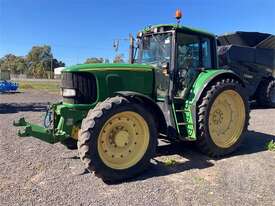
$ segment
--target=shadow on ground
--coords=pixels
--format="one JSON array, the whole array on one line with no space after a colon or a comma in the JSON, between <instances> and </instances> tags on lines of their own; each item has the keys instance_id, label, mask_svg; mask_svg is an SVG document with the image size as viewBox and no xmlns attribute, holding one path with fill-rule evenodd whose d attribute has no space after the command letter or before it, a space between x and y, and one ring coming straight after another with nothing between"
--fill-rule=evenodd
<instances>
[{"instance_id":1,"label":"shadow on ground","mask_svg":"<svg viewBox=\"0 0 275 206\"><path fill-rule=\"evenodd\" d=\"M28 103L0 103L0 114L15 113L23 111L28 112L28 111L37 112L43 112L47 110L48 103L42 102L38 103L36 102L32 102Z\"/></svg>"},{"instance_id":2,"label":"shadow on ground","mask_svg":"<svg viewBox=\"0 0 275 206\"><path fill-rule=\"evenodd\" d=\"M202 169L207 168L215 166L214 162L222 159L239 156L253 154L265 151L267 150L267 143L272 140L275 141L275 137L274 135L257 132L253 131L249 131L246 135L242 144L237 151L229 155L222 158L211 158L199 152L196 147L194 143L187 142L181 143L168 143L157 147L157 151L154 160L151 164L150 168L137 177L129 180L126 182L133 182L153 178L151 177L167 176L167 175L179 173L193 169ZM167 165L165 162L157 160L159 156L160 157L170 156L173 155L179 155L185 161L177 162L172 165ZM88 171L84 171L81 175L90 174ZM104 183L111 184L120 184L120 182L114 183L108 182ZM75 156L68 159L79 159Z\"/></svg>"},{"instance_id":3,"label":"shadow on ground","mask_svg":"<svg viewBox=\"0 0 275 206\"><path fill-rule=\"evenodd\" d=\"M214 166L213 160L218 161L225 158L229 158L234 156L238 156L252 154L261 152L267 150L267 143L272 140L275 141L275 136L272 135L253 131L249 131L246 136L242 144L237 151L230 155L222 158L216 159L210 158L202 154L196 149L195 144L189 143L177 143L164 145L157 148L157 156L161 156L178 155L186 159L186 161L177 163L171 166L167 166L164 162L156 161L156 164L152 164L149 170L148 170L140 176L129 181L137 181L146 179L158 176L164 176L168 175L182 172L187 171L193 169L202 169Z\"/></svg>"}]
</instances>

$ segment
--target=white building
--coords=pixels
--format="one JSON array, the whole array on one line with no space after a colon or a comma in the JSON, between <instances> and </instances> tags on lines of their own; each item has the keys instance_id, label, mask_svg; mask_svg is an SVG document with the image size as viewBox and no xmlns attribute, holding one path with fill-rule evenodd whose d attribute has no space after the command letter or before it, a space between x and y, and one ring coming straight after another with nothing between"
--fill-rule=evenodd
<instances>
[{"instance_id":1,"label":"white building","mask_svg":"<svg viewBox=\"0 0 275 206\"><path fill-rule=\"evenodd\" d=\"M59 68L55 68L54 71L54 78L57 79L61 78L61 73L63 69L64 71L65 67L57 67Z\"/></svg>"}]
</instances>

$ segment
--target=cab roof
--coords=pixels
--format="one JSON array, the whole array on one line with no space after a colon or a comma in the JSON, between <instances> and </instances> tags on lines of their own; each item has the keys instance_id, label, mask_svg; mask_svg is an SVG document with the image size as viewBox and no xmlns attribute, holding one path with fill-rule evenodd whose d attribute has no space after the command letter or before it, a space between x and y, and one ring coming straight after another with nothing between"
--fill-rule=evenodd
<instances>
[{"instance_id":1,"label":"cab roof","mask_svg":"<svg viewBox=\"0 0 275 206\"><path fill-rule=\"evenodd\" d=\"M182 26L184 25L172 24L157 24L159 25L154 25L144 28L142 32L146 33L150 33L154 31L155 27L156 28L158 29L158 32L173 30L189 32L195 33L208 36L214 37L216 36L212 33L207 32L202 30L196 29L190 27Z\"/></svg>"}]
</instances>

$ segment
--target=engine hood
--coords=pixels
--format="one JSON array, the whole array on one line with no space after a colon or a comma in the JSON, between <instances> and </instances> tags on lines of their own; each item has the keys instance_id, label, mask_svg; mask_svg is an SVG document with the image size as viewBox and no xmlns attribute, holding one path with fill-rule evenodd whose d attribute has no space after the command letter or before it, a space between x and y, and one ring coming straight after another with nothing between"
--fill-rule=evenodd
<instances>
[{"instance_id":1,"label":"engine hood","mask_svg":"<svg viewBox=\"0 0 275 206\"><path fill-rule=\"evenodd\" d=\"M139 71L144 72L148 71L149 72L153 70L155 68L151 66L143 64L78 64L80 65L69 66L71 67L67 67L61 72L82 72L80 71L86 72L91 71L89 72L96 71L134 71L138 72Z\"/></svg>"},{"instance_id":2,"label":"engine hood","mask_svg":"<svg viewBox=\"0 0 275 206\"><path fill-rule=\"evenodd\" d=\"M63 77L65 76L64 74L71 76L76 76L72 79L77 79L77 76L81 76L80 72L81 73L89 73L93 74L96 83L97 93L97 101L104 101L107 97L114 96L116 92L121 91L127 91L136 92L147 96L152 97L154 92L154 67L148 65L138 64L82 64L68 67L62 71ZM77 88L83 86L77 82L76 85ZM88 74L84 76L88 79ZM82 77L79 79L83 79Z\"/></svg>"}]
</instances>

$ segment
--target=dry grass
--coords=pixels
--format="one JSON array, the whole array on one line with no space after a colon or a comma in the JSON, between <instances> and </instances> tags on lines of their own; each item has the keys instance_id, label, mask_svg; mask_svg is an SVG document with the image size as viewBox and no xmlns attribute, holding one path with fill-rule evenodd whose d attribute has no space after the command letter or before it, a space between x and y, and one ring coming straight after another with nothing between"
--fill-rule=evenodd
<instances>
[{"instance_id":1,"label":"dry grass","mask_svg":"<svg viewBox=\"0 0 275 206\"><path fill-rule=\"evenodd\" d=\"M19 81L15 81L19 84L19 90L22 91L31 89L38 90L43 90L53 92L59 92L60 88L60 82L58 81L51 81L43 80L39 81L35 80L36 81L26 80L17 80Z\"/></svg>"}]
</instances>

